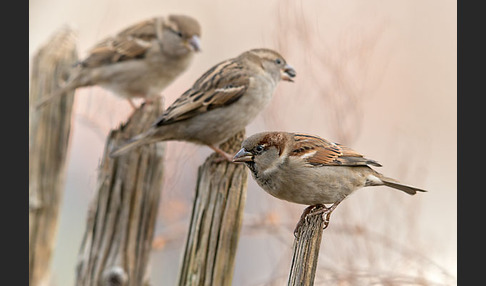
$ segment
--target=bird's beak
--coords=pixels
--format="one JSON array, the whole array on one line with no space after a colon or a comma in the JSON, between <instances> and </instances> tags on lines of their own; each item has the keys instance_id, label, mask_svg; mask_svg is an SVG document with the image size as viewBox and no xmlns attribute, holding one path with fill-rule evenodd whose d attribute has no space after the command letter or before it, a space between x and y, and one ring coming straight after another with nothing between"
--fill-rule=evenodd
<instances>
[{"instance_id":1,"label":"bird's beak","mask_svg":"<svg viewBox=\"0 0 486 286\"><path fill-rule=\"evenodd\" d=\"M286 64L284 68L284 69L281 70L281 79L287 81L293 82L292 78L296 76L296 71L288 64Z\"/></svg>"},{"instance_id":2,"label":"bird's beak","mask_svg":"<svg viewBox=\"0 0 486 286\"><path fill-rule=\"evenodd\" d=\"M253 161L253 157L252 153L248 152L243 148L234 156L233 161L234 162L248 162Z\"/></svg>"},{"instance_id":3,"label":"bird's beak","mask_svg":"<svg viewBox=\"0 0 486 286\"><path fill-rule=\"evenodd\" d=\"M196 52L202 51L201 50L200 40L199 37L197 35L193 35L187 42L190 47Z\"/></svg>"}]
</instances>

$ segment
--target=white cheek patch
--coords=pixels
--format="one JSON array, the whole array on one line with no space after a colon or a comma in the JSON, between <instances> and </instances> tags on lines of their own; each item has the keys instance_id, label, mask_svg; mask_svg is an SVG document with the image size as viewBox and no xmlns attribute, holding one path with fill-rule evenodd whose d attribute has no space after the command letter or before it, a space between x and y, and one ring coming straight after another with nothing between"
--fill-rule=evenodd
<instances>
[{"instance_id":1,"label":"white cheek patch","mask_svg":"<svg viewBox=\"0 0 486 286\"><path fill-rule=\"evenodd\" d=\"M274 172L274 171L278 170L280 166L284 163L288 156L289 155L283 155L278 158L278 159L274 161L272 165L265 170L263 172L264 175L267 175Z\"/></svg>"}]
</instances>

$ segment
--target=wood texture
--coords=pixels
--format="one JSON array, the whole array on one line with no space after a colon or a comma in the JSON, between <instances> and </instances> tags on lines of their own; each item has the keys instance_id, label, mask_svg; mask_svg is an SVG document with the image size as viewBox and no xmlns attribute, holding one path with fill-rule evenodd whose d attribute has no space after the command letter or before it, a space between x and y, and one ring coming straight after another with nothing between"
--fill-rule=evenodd
<instances>
[{"instance_id":1,"label":"wood texture","mask_svg":"<svg viewBox=\"0 0 486 286\"><path fill-rule=\"evenodd\" d=\"M164 143L149 144L135 149L123 155L113 158L108 155L114 146L117 146L127 139L146 130L163 111L161 100L157 99L151 104L146 104L135 111L126 124L116 130L112 130L107 139L101 165L99 169L96 196L89 210L86 229L79 255L79 260L76 272L76 285L83 285L137 286L147 284L147 267L152 243L162 184Z\"/></svg>"},{"instance_id":2,"label":"wood texture","mask_svg":"<svg viewBox=\"0 0 486 286\"><path fill-rule=\"evenodd\" d=\"M65 181L65 171L71 127L71 118L74 92L70 92L63 96L55 99L43 108L36 111L35 106L41 99L49 96L62 85L62 81L67 79L71 66L78 60L75 42L75 33L68 28L62 28L37 52L33 59L29 100L29 256L29 286L48 285L48 274L51 256L55 243L59 217L59 212Z\"/></svg>"},{"instance_id":3,"label":"wood texture","mask_svg":"<svg viewBox=\"0 0 486 286\"><path fill-rule=\"evenodd\" d=\"M320 214L318 215L308 215L299 229L296 230L296 237L294 241L291 267L288 282L288 286L309 286L314 285L315 274L316 272L319 252L323 230L329 222L324 220L325 214ZM314 209L312 212L316 212L321 210L325 211L325 207L321 206Z\"/></svg>"},{"instance_id":4,"label":"wood texture","mask_svg":"<svg viewBox=\"0 0 486 286\"><path fill-rule=\"evenodd\" d=\"M245 166L225 161L214 162L222 158L213 152L199 169L195 197L188 235L186 243L178 285L205 285L224 286L231 285L232 281L236 251L242 222L243 212L246 200L246 196L248 173ZM219 147L232 155L238 151L244 138L244 130Z\"/></svg>"}]
</instances>

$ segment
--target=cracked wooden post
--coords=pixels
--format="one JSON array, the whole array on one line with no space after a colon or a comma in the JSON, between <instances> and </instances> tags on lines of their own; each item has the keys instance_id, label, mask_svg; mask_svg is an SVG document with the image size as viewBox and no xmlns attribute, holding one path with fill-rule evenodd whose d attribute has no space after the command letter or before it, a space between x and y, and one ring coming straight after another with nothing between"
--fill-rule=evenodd
<instances>
[{"instance_id":1,"label":"cracked wooden post","mask_svg":"<svg viewBox=\"0 0 486 286\"><path fill-rule=\"evenodd\" d=\"M234 267L234 263L246 199L247 182L248 174L246 168L243 164L237 164L224 161L216 163L214 159L221 159L220 155L213 153L199 169L195 197L188 235L186 243L178 285L207 285L222 286L231 285ZM236 153L240 148L245 133L242 131L221 145L221 149L231 154Z\"/></svg>"},{"instance_id":2,"label":"cracked wooden post","mask_svg":"<svg viewBox=\"0 0 486 286\"><path fill-rule=\"evenodd\" d=\"M324 210L324 214L314 215L308 215L301 226L296 232L296 238L294 239L292 260L288 283L289 286L310 286L314 284L314 280L317 267L318 258L322 235L324 227L327 227L328 221L326 222L323 217L326 217L325 208L321 206L314 209L312 212L316 212L320 210Z\"/></svg>"},{"instance_id":3,"label":"cracked wooden post","mask_svg":"<svg viewBox=\"0 0 486 286\"><path fill-rule=\"evenodd\" d=\"M74 92L72 91L61 97L55 99L43 108L36 110L35 106L41 99L49 96L62 85L62 81L68 78L71 67L78 59L74 32L66 27L57 32L37 53L34 57L32 66L31 85L29 100L29 236L29 286L48 285L51 255L55 244L59 217L59 212L65 181L66 160L69 142L71 126L71 118Z\"/></svg>"},{"instance_id":4,"label":"cracked wooden post","mask_svg":"<svg viewBox=\"0 0 486 286\"><path fill-rule=\"evenodd\" d=\"M151 104L147 104L137 109L126 123L116 130L111 131L106 142L105 148L98 176L96 196L89 209L85 234L81 245L76 272L76 286L84 285L137 286L147 284L147 267L153 239L155 225L162 185L163 165L163 152L165 143L150 144L137 148L130 152L114 158L108 157L112 147L117 146L127 139L148 129L163 110L160 98Z\"/></svg>"}]
</instances>

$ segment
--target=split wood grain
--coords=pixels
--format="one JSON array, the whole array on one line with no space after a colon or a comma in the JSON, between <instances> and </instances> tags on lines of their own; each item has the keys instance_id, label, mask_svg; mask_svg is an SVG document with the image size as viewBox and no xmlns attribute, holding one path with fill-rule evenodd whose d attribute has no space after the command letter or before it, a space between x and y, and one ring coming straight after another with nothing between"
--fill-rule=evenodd
<instances>
[{"instance_id":1,"label":"split wood grain","mask_svg":"<svg viewBox=\"0 0 486 286\"><path fill-rule=\"evenodd\" d=\"M153 103L143 105L134 112L126 123L119 128L111 131L107 139L101 164L99 168L96 193L88 214L86 229L79 254L78 263L76 271L76 285L91 286L97 285L116 286L136 286L148 284L148 264L154 235L154 231L162 185L163 173L163 156L165 143L149 144L135 149L121 156L110 158L109 154L113 147L117 146L126 140L148 129L150 126L163 111L161 99L157 99Z\"/></svg>"},{"instance_id":2,"label":"split wood grain","mask_svg":"<svg viewBox=\"0 0 486 286\"><path fill-rule=\"evenodd\" d=\"M186 243L178 285L188 286L203 285L226 286L231 285L238 242L241 228L246 196L248 173L244 165L232 163L226 161L214 162L222 158L213 152L199 169L195 196L188 235ZM245 133L242 131L221 145L221 149L231 154L235 154L240 148Z\"/></svg>"},{"instance_id":3,"label":"split wood grain","mask_svg":"<svg viewBox=\"0 0 486 286\"><path fill-rule=\"evenodd\" d=\"M66 168L66 159L68 151L71 128L71 118L74 95L73 91L67 93L63 96L55 99L42 109L35 109L36 104L42 99L49 96L59 89L68 77L72 66L77 62L78 58L75 41L75 33L67 27L63 27L52 36L47 43L38 50L33 59L32 64L31 85L29 99L29 286L49 285L49 266L56 239L59 217L59 212L64 188Z\"/></svg>"}]
</instances>

